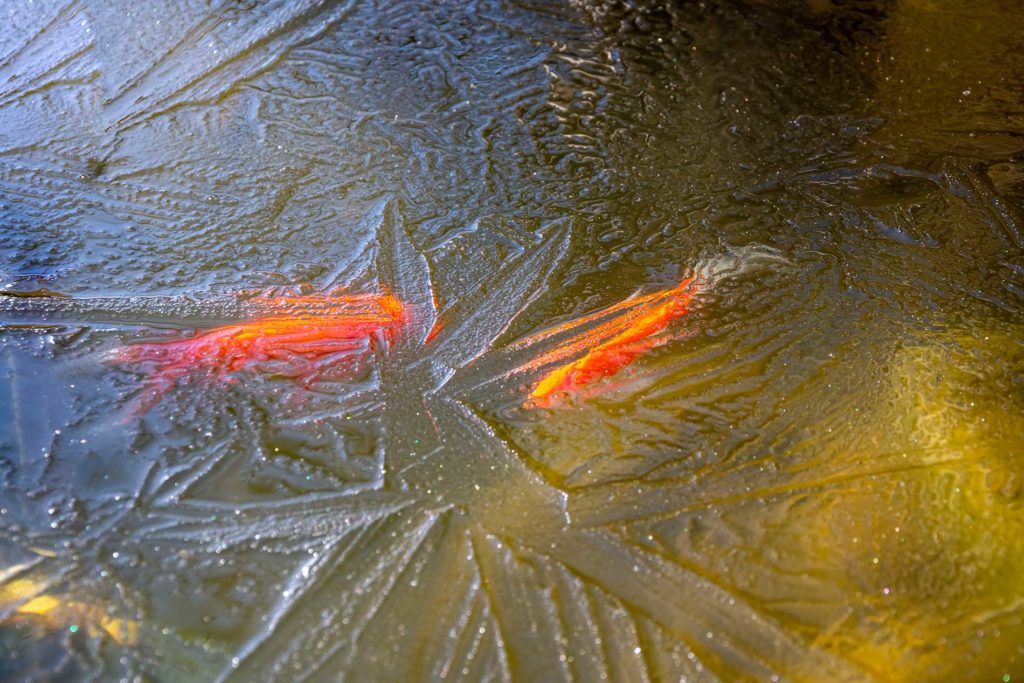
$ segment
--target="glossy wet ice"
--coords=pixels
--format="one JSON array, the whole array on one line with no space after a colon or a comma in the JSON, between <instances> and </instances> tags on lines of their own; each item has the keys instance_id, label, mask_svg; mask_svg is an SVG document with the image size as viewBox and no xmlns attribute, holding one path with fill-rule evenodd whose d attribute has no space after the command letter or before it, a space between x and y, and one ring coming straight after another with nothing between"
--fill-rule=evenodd
<instances>
[{"instance_id":1,"label":"glossy wet ice","mask_svg":"<svg viewBox=\"0 0 1024 683\"><path fill-rule=\"evenodd\" d=\"M0 678L195 680L767 680L992 681L1024 676L1020 444L1024 435L1024 213L1024 14L1011 2L765 3L409 2L100 3L10 1L0 41L0 287L0 358ZM259 315L239 292L322 293L391 293L412 311L402 333L363 348L357 370L312 383L254 368L228 384L184 377L146 413L131 410L148 379L146 368L111 362L121 348L179 340ZM527 400L556 357L570 362L587 350L564 347L625 301L673 288L684 278L732 257L734 264L661 331L666 336L615 373L545 406Z\"/></svg>"}]
</instances>

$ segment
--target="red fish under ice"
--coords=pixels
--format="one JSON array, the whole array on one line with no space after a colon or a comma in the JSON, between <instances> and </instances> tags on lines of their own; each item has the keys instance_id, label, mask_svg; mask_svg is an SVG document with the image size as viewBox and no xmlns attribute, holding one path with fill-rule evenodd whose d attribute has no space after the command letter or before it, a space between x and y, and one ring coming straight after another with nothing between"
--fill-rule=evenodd
<instances>
[{"instance_id":1,"label":"red fish under ice","mask_svg":"<svg viewBox=\"0 0 1024 683\"><path fill-rule=\"evenodd\" d=\"M313 382L328 370L356 365L370 352L377 340L390 340L406 317L405 306L396 297L385 294L361 294L339 295L314 294L265 297L252 300L258 310L268 314L255 320L213 328L186 339L135 344L120 348L115 354L115 361L138 365L151 372L147 379L148 391L140 407L142 412L149 408L180 379L202 371L229 382L233 373L256 367L294 378L305 384Z\"/></svg>"},{"instance_id":2,"label":"red fish under ice","mask_svg":"<svg viewBox=\"0 0 1024 683\"><path fill-rule=\"evenodd\" d=\"M536 369L560 363L545 374L532 388L528 404L538 406L551 405L556 395L577 389L618 372L650 349L665 343L672 337L663 334L672 321L688 312L691 299L701 291L701 279L695 276L683 280L675 287L626 300L597 312L544 331L518 342L514 347L522 347L563 334L572 335L557 348L521 366L520 371ZM571 357L577 357L569 362L562 362Z\"/></svg>"}]
</instances>

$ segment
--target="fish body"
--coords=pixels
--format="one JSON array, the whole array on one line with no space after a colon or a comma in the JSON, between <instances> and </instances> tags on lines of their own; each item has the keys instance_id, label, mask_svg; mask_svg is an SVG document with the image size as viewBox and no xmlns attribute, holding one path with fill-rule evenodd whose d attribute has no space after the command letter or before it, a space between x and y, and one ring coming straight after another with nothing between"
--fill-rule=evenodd
<instances>
[{"instance_id":1,"label":"fish body","mask_svg":"<svg viewBox=\"0 0 1024 683\"><path fill-rule=\"evenodd\" d=\"M540 333L520 342L519 347L559 335L568 335L567 339L553 351L545 354L523 366L520 370L556 366L548 371L532 387L527 404L535 406L551 406L558 394L573 391L617 373L649 350L668 341L671 337L664 334L672 321L688 312L692 298L701 291L701 280L696 275L683 280L675 287L639 297L634 297L582 318Z\"/></svg>"},{"instance_id":2,"label":"fish body","mask_svg":"<svg viewBox=\"0 0 1024 683\"><path fill-rule=\"evenodd\" d=\"M146 411L181 378L204 372L214 378L230 382L238 371L258 367L299 380L308 386L327 371L356 367L372 349L376 341L390 341L406 318L405 306L394 296L383 294L328 295L316 294L268 297L251 304L270 315L241 323L221 326L199 332L189 338L131 344L119 348L113 355L112 361L138 366L147 372L148 394L136 413Z\"/></svg>"}]
</instances>

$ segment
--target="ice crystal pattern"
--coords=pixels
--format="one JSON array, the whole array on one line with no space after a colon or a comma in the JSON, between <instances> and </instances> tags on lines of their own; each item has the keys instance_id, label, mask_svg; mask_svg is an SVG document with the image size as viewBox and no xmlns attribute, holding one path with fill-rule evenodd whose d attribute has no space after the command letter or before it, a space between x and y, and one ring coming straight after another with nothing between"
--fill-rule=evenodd
<instances>
[{"instance_id":1,"label":"ice crystal pattern","mask_svg":"<svg viewBox=\"0 0 1024 683\"><path fill-rule=\"evenodd\" d=\"M1024 246L1020 98L1024 74L1021 16L994 2L641 2L494 0L120 2L11 0L0 7L0 287L24 294L60 291L70 298L0 297L0 653L0 677L232 680L867 680L997 680L1022 661L1020 466L1024 433L1020 395ZM108 360L124 344L168 341L219 324L224 292L298 288L392 293L409 307L411 327L386 343L358 346L347 371L302 384L271 373L241 373L235 383L178 382L141 418L130 410L145 378ZM700 260L754 244L776 249L788 265L714 287L645 358L615 376L613 390L552 409L523 405L558 340L543 333L640 294L676 286Z\"/></svg>"}]
</instances>

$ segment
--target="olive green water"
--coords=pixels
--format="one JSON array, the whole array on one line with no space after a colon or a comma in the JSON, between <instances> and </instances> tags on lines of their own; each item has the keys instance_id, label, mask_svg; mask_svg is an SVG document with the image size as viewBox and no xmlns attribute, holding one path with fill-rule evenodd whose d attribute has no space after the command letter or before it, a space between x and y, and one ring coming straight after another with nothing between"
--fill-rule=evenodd
<instances>
[{"instance_id":1,"label":"olive green water","mask_svg":"<svg viewBox=\"0 0 1024 683\"><path fill-rule=\"evenodd\" d=\"M75 299L0 296L0 680L705 681L1006 681L1024 677L1024 13L1017 2L930 0L879 2L383 2L45 3L9 0L0 37L0 286L8 293L60 292ZM139 370L109 363L112 350L132 341L183 337L218 320L223 292L293 285L392 291L418 311L412 326L357 376L304 387L272 373L242 373L236 383L184 381L141 418L129 409L143 382ZM513 346L529 334L674 283L703 263L737 261L673 327L674 337L587 393L547 409L523 405L537 376L512 371L552 346ZM779 257L744 263L757 249Z\"/></svg>"}]
</instances>

